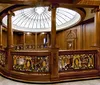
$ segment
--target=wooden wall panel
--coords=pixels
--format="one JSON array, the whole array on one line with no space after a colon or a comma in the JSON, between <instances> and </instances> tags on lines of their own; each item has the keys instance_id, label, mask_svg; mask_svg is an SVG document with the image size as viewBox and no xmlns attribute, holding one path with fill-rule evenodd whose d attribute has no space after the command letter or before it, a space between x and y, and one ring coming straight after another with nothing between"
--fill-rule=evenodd
<instances>
[{"instance_id":1,"label":"wooden wall panel","mask_svg":"<svg viewBox=\"0 0 100 85\"><path fill-rule=\"evenodd\" d=\"M66 49L66 47L65 36L64 37L65 33L63 30L62 32L58 32L56 36L57 37L56 40L57 47L60 49Z\"/></svg>"},{"instance_id":2,"label":"wooden wall panel","mask_svg":"<svg viewBox=\"0 0 100 85\"><path fill-rule=\"evenodd\" d=\"M77 44L77 48L75 48L79 50L83 48L83 35L82 37L83 34L82 25L80 25L76 27L77 31L77 40L76 38Z\"/></svg>"},{"instance_id":3,"label":"wooden wall panel","mask_svg":"<svg viewBox=\"0 0 100 85\"><path fill-rule=\"evenodd\" d=\"M89 23L81 25L76 26L72 28L57 32L56 39L57 47L59 47L59 49L64 50L69 49L66 47L68 47L67 45L68 33L72 32L73 33L74 33L76 37L75 40L75 45L74 49L79 49L77 50L84 49L93 49L93 46L95 46L95 29L94 22L90 22L92 23ZM14 38L13 36L14 40L14 45L21 44L23 44L23 34L14 33ZM35 34L33 34L27 35L26 33L25 38L25 43L28 44L34 44L35 42ZM43 39L48 36L45 34L38 33L37 39L38 45L43 44ZM2 39L3 43L3 46L6 46L7 44L7 36L6 31L3 31L3 41ZM51 40L50 38L49 42Z\"/></svg>"},{"instance_id":4,"label":"wooden wall panel","mask_svg":"<svg viewBox=\"0 0 100 85\"><path fill-rule=\"evenodd\" d=\"M7 34L4 30L2 33L2 43L3 47L6 47L7 45Z\"/></svg>"},{"instance_id":5,"label":"wooden wall panel","mask_svg":"<svg viewBox=\"0 0 100 85\"><path fill-rule=\"evenodd\" d=\"M89 24L84 24L83 27L83 49L92 49L92 47L94 44L94 31L95 27L94 29L94 23L87 23Z\"/></svg>"},{"instance_id":6,"label":"wooden wall panel","mask_svg":"<svg viewBox=\"0 0 100 85\"><path fill-rule=\"evenodd\" d=\"M94 23L86 23L88 24L81 25L68 29L65 30L57 33L57 40L56 38L57 42L57 46L61 49L67 49L67 42L66 44L67 40L66 42L68 32L71 31L77 30L76 31L76 36L77 34L76 40L75 49L79 49L77 50L84 49L94 49L91 47L95 44L94 41L94 37L95 39L94 35L94 31L95 27L94 29Z\"/></svg>"},{"instance_id":7,"label":"wooden wall panel","mask_svg":"<svg viewBox=\"0 0 100 85\"><path fill-rule=\"evenodd\" d=\"M35 35L31 33L32 34L25 34L25 43L28 44L34 44L35 42Z\"/></svg>"},{"instance_id":8,"label":"wooden wall panel","mask_svg":"<svg viewBox=\"0 0 100 85\"><path fill-rule=\"evenodd\" d=\"M71 32L77 31L75 32L76 36L75 43L76 41L75 48L76 49L81 49L82 48L81 43L80 39L81 41L82 39L82 30L80 25L75 27L74 27L67 30L67 29L61 32L58 32L57 35L57 46L61 49L67 49L67 36L70 31L73 31Z\"/></svg>"},{"instance_id":9,"label":"wooden wall panel","mask_svg":"<svg viewBox=\"0 0 100 85\"><path fill-rule=\"evenodd\" d=\"M43 44L43 39L47 37L46 34L39 33L37 37L37 39L38 45Z\"/></svg>"},{"instance_id":10,"label":"wooden wall panel","mask_svg":"<svg viewBox=\"0 0 100 85\"><path fill-rule=\"evenodd\" d=\"M20 38L17 33L14 33L13 36L13 44L16 45L20 43L19 40Z\"/></svg>"}]
</instances>

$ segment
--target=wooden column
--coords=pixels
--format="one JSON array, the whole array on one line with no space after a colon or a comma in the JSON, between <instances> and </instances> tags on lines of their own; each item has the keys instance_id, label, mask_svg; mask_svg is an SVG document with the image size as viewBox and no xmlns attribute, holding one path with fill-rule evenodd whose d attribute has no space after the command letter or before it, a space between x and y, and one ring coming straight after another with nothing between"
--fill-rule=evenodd
<instances>
[{"instance_id":1,"label":"wooden column","mask_svg":"<svg viewBox=\"0 0 100 85\"><path fill-rule=\"evenodd\" d=\"M9 11L8 13L7 20L7 46L8 48L12 48L13 46L13 36L12 23L12 17L13 13Z\"/></svg>"},{"instance_id":2,"label":"wooden column","mask_svg":"<svg viewBox=\"0 0 100 85\"><path fill-rule=\"evenodd\" d=\"M94 40L94 45L95 47L100 48L100 11L96 11L95 14L95 21L94 22L95 26L94 33L95 33Z\"/></svg>"},{"instance_id":3,"label":"wooden column","mask_svg":"<svg viewBox=\"0 0 100 85\"><path fill-rule=\"evenodd\" d=\"M0 20L0 49L2 49L2 22Z\"/></svg>"},{"instance_id":4,"label":"wooden column","mask_svg":"<svg viewBox=\"0 0 100 85\"><path fill-rule=\"evenodd\" d=\"M35 33L35 50L37 50L37 33Z\"/></svg>"},{"instance_id":5,"label":"wooden column","mask_svg":"<svg viewBox=\"0 0 100 85\"><path fill-rule=\"evenodd\" d=\"M51 50L50 63L50 67L51 77L51 81L54 81L59 80L58 67L58 56L59 50L56 46L56 7L53 6L51 10L51 48L50 52Z\"/></svg>"},{"instance_id":6,"label":"wooden column","mask_svg":"<svg viewBox=\"0 0 100 85\"><path fill-rule=\"evenodd\" d=\"M56 8L54 6L51 11L52 12L51 17L51 47L55 48L56 46Z\"/></svg>"},{"instance_id":7,"label":"wooden column","mask_svg":"<svg viewBox=\"0 0 100 85\"><path fill-rule=\"evenodd\" d=\"M98 56L96 57L97 59L96 60L98 61L94 62L97 64L96 68L98 69L99 73L100 76L100 6L98 10L97 8L95 11L95 23L94 21L95 25L94 34L95 32L94 41L94 48L95 46L98 51Z\"/></svg>"},{"instance_id":8,"label":"wooden column","mask_svg":"<svg viewBox=\"0 0 100 85\"><path fill-rule=\"evenodd\" d=\"M23 45L25 51L25 32L23 32Z\"/></svg>"},{"instance_id":9,"label":"wooden column","mask_svg":"<svg viewBox=\"0 0 100 85\"><path fill-rule=\"evenodd\" d=\"M47 47L49 47L49 34L47 32Z\"/></svg>"},{"instance_id":10,"label":"wooden column","mask_svg":"<svg viewBox=\"0 0 100 85\"><path fill-rule=\"evenodd\" d=\"M12 23L12 15L14 15L12 12L8 11L7 20L7 68L8 70L12 70L12 63L13 61L12 60L11 51L13 47L13 36Z\"/></svg>"}]
</instances>

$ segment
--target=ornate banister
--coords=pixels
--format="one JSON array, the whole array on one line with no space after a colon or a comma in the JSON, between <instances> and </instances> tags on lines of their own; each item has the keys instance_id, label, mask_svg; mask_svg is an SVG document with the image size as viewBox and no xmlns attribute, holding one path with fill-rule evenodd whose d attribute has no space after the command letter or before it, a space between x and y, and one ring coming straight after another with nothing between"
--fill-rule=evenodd
<instances>
[{"instance_id":1,"label":"ornate banister","mask_svg":"<svg viewBox=\"0 0 100 85\"><path fill-rule=\"evenodd\" d=\"M76 50L78 51L60 51L59 54L59 70L60 72L67 71L82 70L86 70L87 68L87 70L96 68L96 64L95 60L96 60L97 51L95 50L78 50L80 51Z\"/></svg>"},{"instance_id":2,"label":"ornate banister","mask_svg":"<svg viewBox=\"0 0 100 85\"><path fill-rule=\"evenodd\" d=\"M5 67L6 63L6 52L4 50L0 50L0 66Z\"/></svg>"},{"instance_id":3,"label":"ornate banister","mask_svg":"<svg viewBox=\"0 0 100 85\"><path fill-rule=\"evenodd\" d=\"M39 51L37 52L33 51L35 52L12 52L13 62L13 69L17 71L32 72L49 72L49 52L44 51L46 52L41 51L43 52Z\"/></svg>"},{"instance_id":4,"label":"ornate banister","mask_svg":"<svg viewBox=\"0 0 100 85\"><path fill-rule=\"evenodd\" d=\"M6 62L8 58L6 58L6 51L2 50L0 50L0 74L2 74L2 75L12 79L17 79L17 80L21 79L21 81L33 82L40 81L38 82L43 81L41 82L45 81L50 82L50 81L54 82L56 81L52 81L51 76L51 70L52 64L49 63L51 62L50 59L51 55L50 51L46 50L38 51L40 50L32 51L11 51L11 55L12 59L10 66L11 67L12 65L12 70L8 71L6 65L7 65ZM75 50L71 51L65 50L59 50L58 55L58 64L59 68L58 72L59 76L59 79L54 79L57 81L67 80L73 79L77 80L87 78L95 78L100 77L100 52L96 50ZM27 79L28 77L28 81Z\"/></svg>"}]
</instances>

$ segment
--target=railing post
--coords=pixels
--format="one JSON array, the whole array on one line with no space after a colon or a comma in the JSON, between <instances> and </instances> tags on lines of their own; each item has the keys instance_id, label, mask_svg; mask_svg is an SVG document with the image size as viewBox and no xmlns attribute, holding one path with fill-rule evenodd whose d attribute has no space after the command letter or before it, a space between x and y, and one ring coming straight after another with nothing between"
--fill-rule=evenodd
<instances>
[{"instance_id":1,"label":"railing post","mask_svg":"<svg viewBox=\"0 0 100 85\"><path fill-rule=\"evenodd\" d=\"M51 48L50 50L51 54L50 59L50 70L51 76L50 80L53 81L58 81L59 79L59 74L58 65L58 61L59 49L57 48Z\"/></svg>"},{"instance_id":2,"label":"railing post","mask_svg":"<svg viewBox=\"0 0 100 85\"><path fill-rule=\"evenodd\" d=\"M57 6L53 5L51 7L51 48L50 53L51 51L50 62L50 67L51 77L51 81L58 81L59 79L58 66L58 56L59 50L56 45L56 7Z\"/></svg>"},{"instance_id":3,"label":"railing post","mask_svg":"<svg viewBox=\"0 0 100 85\"><path fill-rule=\"evenodd\" d=\"M7 21L7 68L9 71L12 70L12 60L11 51L13 47L13 36L12 23L12 15L14 15L13 12L9 11L8 10Z\"/></svg>"},{"instance_id":4,"label":"railing post","mask_svg":"<svg viewBox=\"0 0 100 85\"><path fill-rule=\"evenodd\" d=\"M100 47L98 50L98 53L96 57L96 63L95 61L96 67L96 68L99 72L98 71L98 75L100 75Z\"/></svg>"}]
</instances>

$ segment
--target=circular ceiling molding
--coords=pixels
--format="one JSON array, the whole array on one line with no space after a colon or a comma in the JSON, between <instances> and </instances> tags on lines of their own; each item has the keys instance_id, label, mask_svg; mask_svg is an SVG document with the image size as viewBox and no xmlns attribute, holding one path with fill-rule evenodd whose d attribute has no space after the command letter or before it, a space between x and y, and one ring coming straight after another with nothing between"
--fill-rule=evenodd
<instances>
[{"instance_id":1,"label":"circular ceiling molding","mask_svg":"<svg viewBox=\"0 0 100 85\"><path fill-rule=\"evenodd\" d=\"M47 32L51 31L51 11L48 11L48 7L35 7L31 8L27 8L15 11L14 14L15 12L15 16L12 16L12 28L15 30L23 31L34 32ZM76 23L80 22L81 18L80 14L77 12L70 9L59 7L58 9L57 7L56 14L56 30L61 30L72 26L78 24ZM7 26L7 17L6 15L3 19L3 23Z\"/></svg>"}]
</instances>

